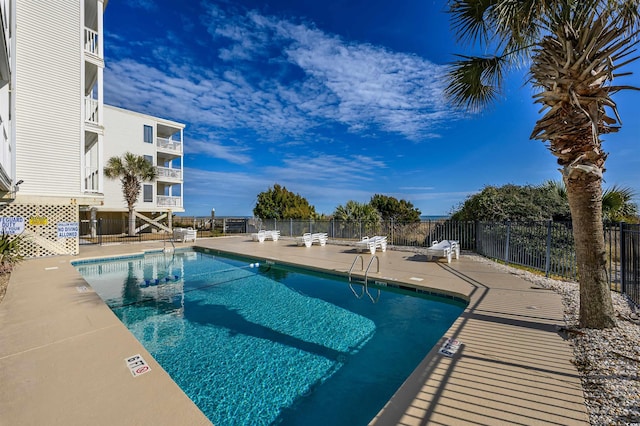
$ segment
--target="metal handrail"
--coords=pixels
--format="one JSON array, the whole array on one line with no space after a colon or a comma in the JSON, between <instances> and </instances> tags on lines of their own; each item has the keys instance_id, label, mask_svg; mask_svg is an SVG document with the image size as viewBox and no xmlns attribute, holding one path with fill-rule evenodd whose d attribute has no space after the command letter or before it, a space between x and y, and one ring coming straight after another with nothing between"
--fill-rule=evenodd
<instances>
[{"instance_id":1,"label":"metal handrail","mask_svg":"<svg viewBox=\"0 0 640 426\"><path fill-rule=\"evenodd\" d=\"M364 260L362 255L357 255L352 264L349 270L348 275L349 286L352 292L357 299L361 299L364 296L365 290L363 287L362 293L358 295L358 294L355 290L352 285L352 271L358 259L358 257L361 261L361 270L364 270Z\"/></svg>"},{"instance_id":2,"label":"metal handrail","mask_svg":"<svg viewBox=\"0 0 640 426\"><path fill-rule=\"evenodd\" d=\"M364 260L362 255L357 255L352 264L348 272L349 282L351 282L351 277L352 271L358 259L362 260L361 261L361 270L364 270Z\"/></svg>"},{"instance_id":3,"label":"metal handrail","mask_svg":"<svg viewBox=\"0 0 640 426\"><path fill-rule=\"evenodd\" d=\"M163 252L166 253L171 252L175 253L175 245L172 237L169 240L172 246L172 250L166 248L166 244L167 238L164 238L163 241ZM168 236L170 235L168 231L164 233Z\"/></svg>"},{"instance_id":4,"label":"metal handrail","mask_svg":"<svg viewBox=\"0 0 640 426\"><path fill-rule=\"evenodd\" d=\"M364 290L369 297L373 303L377 303L380 297L381 292L379 288L377 288L377 295L375 299L373 297L370 293L369 291L368 284L368 276L369 270L373 264L374 258L377 262L377 269L376 273L380 273L380 265L379 258L375 255L373 255L371 259L365 272L365 281Z\"/></svg>"}]
</instances>

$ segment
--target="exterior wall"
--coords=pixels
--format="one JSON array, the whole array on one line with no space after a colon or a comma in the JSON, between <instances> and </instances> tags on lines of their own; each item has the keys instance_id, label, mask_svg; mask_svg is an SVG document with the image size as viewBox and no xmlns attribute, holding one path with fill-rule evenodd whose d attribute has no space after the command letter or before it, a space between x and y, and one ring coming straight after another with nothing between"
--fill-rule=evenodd
<instances>
[{"instance_id":1,"label":"exterior wall","mask_svg":"<svg viewBox=\"0 0 640 426\"><path fill-rule=\"evenodd\" d=\"M15 4L14 0L0 0L0 192L7 192L8 197L12 197L13 184L15 180L15 148L11 110L11 89L13 85L12 80L13 76L14 46L15 19L14 18Z\"/></svg>"},{"instance_id":2,"label":"exterior wall","mask_svg":"<svg viewBox=\"0 0 640 426\"><path fill-rule=\"evenodd\" d=\"M81 175L83 136L82 130L83 104L82 70L84 65L82 51L82 24L84 20L80 1L43 2L28 0L17 0L16 17L16 86L15 90L16 156L16 179L23 180L16 197L37 195L44 196L62 196L78 199L83 197Z\"/></svg>"},{"instance_id":3,"label":"exterior wall","mask_svg":"<svg viewBox=\"0 0 640 426\"><path fill-rule=\"evenodd\" d=\"M137 155L152 157L154 166L158 166L158 148L156 143L158 135L158 125L174 128L178 131L184 128L182 124L110 106L104 105L104 122L105 126L104 143L104 158L106 163L110 157L123 155L127 151ZM119 179L104 179L104 204L98 207L98 212L121 211L127 211L127 206L123 198L121 184ZM143 182L143 186L150 183L153 187L153 202L144 202L142 190L135 207L137 213L156 212L165 212L169 210L173 212L184 212L182 204L178 207L169 207L158 206L157 201L158 186L157 182ZM144 142L144 125L153 127L153 143ZM182 156L178 160L182 168ZM182 184L182 179L176 183Z\"/></svg>"}]
</instances>

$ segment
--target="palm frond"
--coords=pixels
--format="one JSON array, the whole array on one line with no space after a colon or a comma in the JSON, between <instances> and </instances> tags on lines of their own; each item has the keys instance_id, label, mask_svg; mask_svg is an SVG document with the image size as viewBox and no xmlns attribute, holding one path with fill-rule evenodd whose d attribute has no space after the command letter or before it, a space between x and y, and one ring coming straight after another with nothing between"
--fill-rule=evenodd
<instances>
[{"instance_id":1,"label":"palm frond","mask_svg":"<svg viewBox=\"0 0 640 426\"><path fill-rule=\"evenodd\" d=\"M453 0L449 2L449 8L448 12L451 16L451 21L452 27L460 42L466 43L478 41L485 44L489 38L489 31L493 28L489 20L491 9L498 1L496 0Z\"/></svg>"},{"instance_id":2,"label":"palm frond","mask_svg":"<svg viewBox=\"0 0 640 426\"><path fill-rule=\"evenodd\" d=\"M637 30L640 25L640 0L628 0L624 1L616 0L609 0L609 7L615 17L617 15L622 22L622 27L627 29L629 35L633 34Z\"/></svg>"},{"instance_id":3,"label":"palm frond","mask_svg":"<svg viewBox=\"0 0 640 426\"><path fill-rule=\"evenodd\" d=\"M618 221L637 215L638 209L636 204L631 201L638 195L633 189L626 187L622 187L618 185L614 185L604 191L602 197L602 203L603 215L607 220Z\"/></svg>"},{"instance_id":4,"label":"palm frond","mask_svg":"<svg viewBox=\"0 0 640 426\"><path fill-rule=\"evenodd\" d=\"M449 83L445 90L445 94L454 105L472 111L478 111L495 100L497 96L501 91L501 87L503 75L503 67L507 62L502 56L485 57L460 56L462 59L453 63L448 73L448 79Z\"/></svg>"}]
</instances>

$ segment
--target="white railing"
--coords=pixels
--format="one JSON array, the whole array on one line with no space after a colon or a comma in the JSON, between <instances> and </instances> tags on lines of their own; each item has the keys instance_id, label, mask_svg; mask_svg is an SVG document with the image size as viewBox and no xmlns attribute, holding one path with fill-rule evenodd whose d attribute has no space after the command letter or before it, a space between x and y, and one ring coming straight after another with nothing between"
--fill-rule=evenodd
<instances>
[{"instance_id":1,"label":"white railing","mask_svg":"<svg viewBox=\"0 0 640 426\"><path fill-rule=\"evenodd\" d=\"M166 196L161 195L157 195L157 205L159 206L170 207L181 207L182 205L182 197Z\"/></svg>"},{"instance_id":2,"label":"white railing","mask_svg":"<svg viewBox=\"0 0 640 426\"><path fill-rule=\"evenodd\" d=\"M182 143L183 142L164 138L157 137L157 147L162 148L160 149L167 150L177 152L182 152Z\"/></svg>"},{"instance_id":3,"label":"white railing","mask_svg":"<svg viewBox=\"0 0 640 426\"><path fill-rule=\"evenodd\" d=\"M98 170L90 167L86 167L85 174L85 191L90 192L99 192L99 177Z\"/></svg>"},{"instance_id":4,"label":"white railing","mask_svg":"<svg viewBox=\"0 0 640 426\"><path fill-rule=\"evenodd\" d=\"M182 178L182 171L181 169L177 169L162 167L157 167L158 177L159 178L167 178L181 180Z\"/></svg>"},{"instance_id":5,"label":"white railing","mask_svg":"<svg viewBox=\"0 0 640 426\"><path fill-rule=\"evenodd\" d=\"M12 155L13 145L10 140L7 133L7 129L3 120L0 115L0 168L3 169L5 174L9 177L13 176L13 167L14 167Z\"/></svg>"},{"instance_id":6,"label":"white railing","mask_svg":"<svg viewBox=\"0 0 640 426\"><path fill-rule=\"evenodd\" d=\"M91 123L98 125L100 122L99 118L98 109L99 104L97 99L94 99L89 96L85 97L85 121Z\"/></svg>"},{"instance_id":7,"label":"white railing","mask_svg":"<svg viewBox=\"0 0 640 426\"><path fill-rule=\"evenodd\" d=\"M84 46L85 52L90 53L96 56L100 56L98 41L99 41L99 36L97 32L89 28L85 28L84 35Z\"/></svg>"}]
</instances>

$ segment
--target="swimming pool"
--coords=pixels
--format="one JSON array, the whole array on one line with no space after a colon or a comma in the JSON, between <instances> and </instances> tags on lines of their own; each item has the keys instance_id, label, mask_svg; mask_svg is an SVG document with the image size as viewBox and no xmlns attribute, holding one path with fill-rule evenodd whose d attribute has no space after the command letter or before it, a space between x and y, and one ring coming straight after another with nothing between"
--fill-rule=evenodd
<instances>
[{"instance_id":1,"label":"swimming pool","mask_svg":"<svg viewBox=\"0 0 640 426\"><path fill-rule=\"evenodd\" d=\"M159 253L108 260L75 262L74 266L181 388L215 425L303 424L308 425L367 425L465 308L465 303L394 288L369 288L371 297L357 284L350 285L345 279L239 257L231 257L195 251Z\"/></svg>"}]
</instances>

